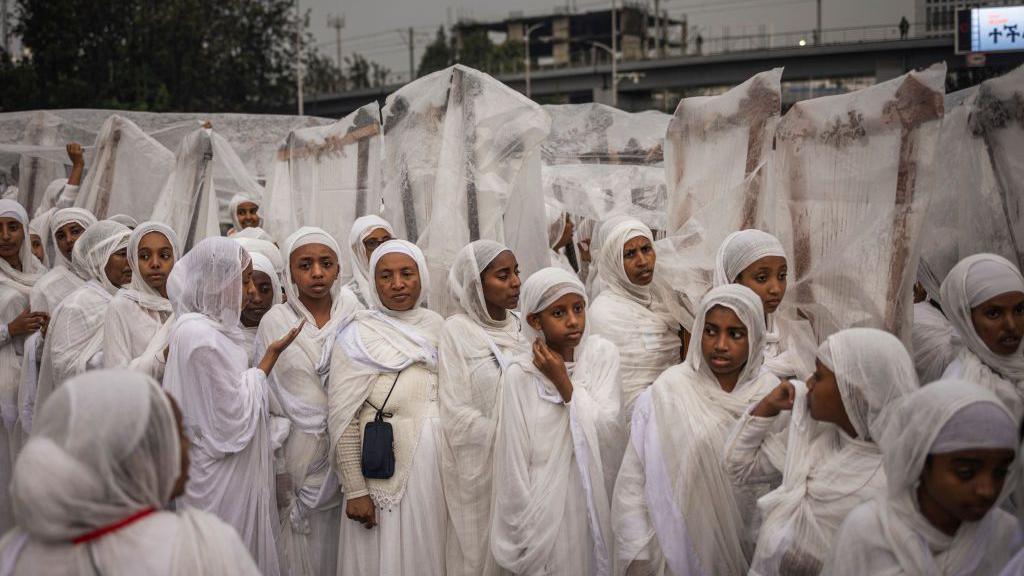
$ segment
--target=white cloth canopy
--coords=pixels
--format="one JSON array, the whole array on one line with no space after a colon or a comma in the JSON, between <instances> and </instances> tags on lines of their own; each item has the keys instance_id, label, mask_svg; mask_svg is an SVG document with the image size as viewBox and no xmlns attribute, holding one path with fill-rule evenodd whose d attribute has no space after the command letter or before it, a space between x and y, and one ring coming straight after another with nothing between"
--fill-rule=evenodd
<instances>
[{"instance_id":1,"label":"white cloth canopy","mask_svg":"<svg viewBox=\"0 0 1024 576\"><path fill-rule=\"evenodd\" d=\"M732 284L713 289L703 298L694 323L694 335L684 363L668 369L637 399L631 424L630 441L617 481L612 507L619 575L646 566L656 570L669 569L673 575L702 574L746 574L754 547L750 531L757 499L771 488L766 482L744 486L733 486L724 468L723 453L729 433L747 408L777 386L779 379L763 368L764 329L762 304L757 295L744 286ZM708 311L719 306L732 310L747 329L748 359L732 392L724 391L705 361L700 340Z\"/></svg>"},{"instance_id":2,"label":"white cloth canopy","mask_svg":"<svg viewBox=\"0 0 1024 576\"><path fill-rule=\"evenodd\" d=\"M91 164L75 200L75 206L87 209L101 220L117 214L128 215L140 221L149 219L158 200L164 185L174 168L174 155L130 120L119 115L112 115L107 119L96 138Z\"/></svg>"},{"instance_id":3,"label":"white cloth canopy","mask_svg":"<svg viewBox=\"0 0 1024 576\"><path fill-rule=\"evenodd\" d=\"M364 307L368 305L368 294L376 289L372 285L369 267L369 259L363 242L375 229L385 229L392 238L396 238L394 230L390 223L377 215L367 215L356 219L353 223L348 239L347 246L352 280L348 285Z\"/></svg>"},{"instance_id":4,"label":"white cloth canopy","mask_svg":"<svg viewBox=\"0 0 1024 576\"><path fill-rule=\"evenodd\" d=\"M565 403L550 380L533 365L533 353L528 348L514 358L503 374L494 473L495 482L491 532L491 551L502 568L517 574L557 573L610 575L613 568L613 547L610 510L610 495L626 438L621 423L621 393L618 380L619 360L616 347L599 336L585 334L566 365L573 387L572 399ZM541 312L565 294L575 293L586 299L585 288L575 275L557 268L546 268L534 274L521 287L521 309L525 317Z\"/></svg>"},{"instance_id":5,"label":"white cloth canopy","mask_svg":"<svg viewBox=\"0 0 1024 576\"><path fill-rule=\"evenodd\" d=\"M102 350L106 312L109 304L118 289L107 277L104 268L115 251L126 249L131 232L126 226L105 219L89 227L76 242L73 251L73 266L80 277L88 279L86 283L66 297L52 313L42 353L38 385L35 397L34 409L36 414L50 394L70 377L102 366Z\"/></svg>"},{"instance_id":6,"label":"white cloth canopy","mask_svg":"<svg viewBox=\"0 0 1024 576\"><path fill-rule=\"evenodd\" d=\"M339 576L373 573L441 575L444 571L446 520L439 453L441 440L437 401L437 343L442 323L440 315L420 306L430 285L423 253L414 244L401 240L390 240L375 249L368 267L373 271L383 256L394 253L405 254L414 260L420 274L423 292L410 310L396 311L383 306L376 289L369 293L369 309L356 312L339 330L329 359L328 416L332 463L340 474L346 501L369 495L375 507L378 525L370 530L350 520L343 520L339 544ZM389 479L367 479L361 474L361 431L386 400L393 432L395 471Z\"/></svg>"},{"instance_id":7,"label":"white cloth canopy","mask_svg":"<svg viewBox=\"0 0 1024 576\"><path fill-rule=\"evenodd\" d=\"M813 353L815 342L813 331L808 323L795 317L792 307L782 307L774 313L766 315L765 366L780 378L808 376L813 370ZM769 233L754 228L735 232L727 236L717 251L712 285L718 286L734 282L745 269L763 257L776 256L789 260L780 242Z\"/></svg>"},{"instance_id":8,"label":"white cloth canopy","mask_svg":"<svg viewBox=\"0 0 1024 576\"><path fill-rule=\"evenodd\" d=\"M305 318L306 324L291 345L282 353L267 381L283 416L290 422L290 432L281 449L284 468L291 477L293 487L287 501L278 501L281 518L281 544L284 562L293 576L309 576L335 572L342 502L338 479L330 461L330 444L327 432L327 393L323 379L317 369L326 347L332 345L338 326L348 321L359 306L352 294L341 286L340 275L331 287L330 296L332 303L330 319L320 328L302 301L288 264L285 268L285 291L288 296L287 303L275 305L263 318L256 335L255 356L259 359L270 344L283 337ZM289 259L297 247L310 243L323 244L336 254L336 265L340 267L339 246L325 230L304 226L288 237L282 245L283 252ZM252 254L254 262L262 256Z\"/></svg>"},{"instance_id":9,"label":"white cloth canopy","mask_svg":"<svg viewBox=\"0 0 1024 576\"><path fill-rule=\"evenodd\" d=\"M266 194L263 212L267 230L276 237L284 238L302 226L320 227L332 235L339 244L343 243L357 218L379 212L382 197L381 172L383 137L381 132L380 107L373 101L332 124L293 130L279 146L273 167L273 174Z\"/></svg>"},{"instance_id":10,"label":"white cloth canopy","mask_svg":"<svg viewBox=\"0 0 1024 576\"><path fill-rule=\"evenodd\" d=\"M142 239L151 233L162 235L171 244L172 258L176 260L182 256L180 244L174 231L162 223L149 221L138 225L129 237L127 254L132 273L131 283L117 292L107 308L104 324L103 363L105 368L126 367L145 373L156 379L162 378L164 364L163 351L166 346L166 331L162 329L172 316L171 302L146 283L139 259L139 246ZM158 254L152 254L150 258L157 258Z\"/></svg>"},{"instance_id":11,"label":"white cloth canopy","mask_svg":"<svg viewBox=\"0 0 1024 576\"><path fill-rule=\"evenodd\" d=\"M168 292L176 317L169 339L170 349L162 386L179 402L190 442L190 481L181 502L186 506L211 512L235 528L263 574L276 576L280 571L277 547L278 520L273 487L274 477L270 439L266 375L257 368L248 368L248 356L244 348L239 315L242 307L242 272L251 259L235 241L214 236L201 241L175 264L168 282Z\"/></svg>"},{"instance_id":12,"label":"white cloth canopy","mask_svg":"<svg viewBox=\"0 0 1024 576\"><path fill-rule=\"evenodd\" d=\"M973 444L978 447L1017 450L1016 421L992 392L962 380L942 380L930 384L904 397L897 405L879 442L887 481L886 491L852 511L840 527L825 573L840 576L859 574L998 574L1019 546L1019 529L1015 518L1001 509L1000 504L1016 485L1017 467L1013 466L996 503L979 522L963 522L954 535L949 536L934 526L920 513L917 486L928 455L935 453L936 439L941 436L966 438L973 436L978 424L950 431L946 425L958 419L960 413L978 406L991 408L984 423L988 426L990 436ZM1007 438L1002 446L992 445L991 438Z\"/></svg>"},{"instance_id":13,"label":"white cloth canopy","mask_svg":"<svg viewBox=\"0 0 1024 576\"><path fill-rule=\"evenodd\" d=\"M482 285L482 272L508 248L491 240L479 240L464 247L456 258L449 274L448 285L459 311L444 322L439 345L439 393L443 443L441 452L442 470L449 521L447 538L446 571L453 576L497 575L501 572L490 551L489 543L491 512L494 445L497 437L501 394L501 377L505 367L525 346L519 315L507 310L504 320L494 320L488 312Z\"/></svg>"},{"instance_id":14,"label":"white cloth canopy","mask_svg":"<svg viewBox=\"0 0 1024 576\"><path fill-rule=\"evenodd\" d=\"M258 574L256 567L232 529L212 516L193 510L176 514L163 509L169 504L176 481L182 472L179 434L169 399L152 379L131 371L96 371L67 381L47 402L36 421L36 428L17 463L11 488L18 517L18 527L0 542L0 573L5 575L126 574L139 573L177 575L210 574ZM71 540L94 533L149 509L156 512L81 545Z\"/></svg>"},{"instance_id":15,"label":"white cloth canopy","mask_svg":"<svg viewBox=\"0 0 1024 576\"><path fill-rule=\"evenodd\" d=\"M386 144L384 152L384 201L387 219L394 225L398 236L417 243L425 252L435 286L430 287L433 297L427 304L439 313L448 309L445 285L452 261L465 244L481 238L502 242L515 251L525 275L548 265L547 251L542 244L543 192L540 181L540 145L550 128L550 119L540 106L494 78L460 64L415 80L389 96L382 112Z\"/></svg>"},{"instance_id":16,"label":"white cloth canopy","mask_svg":"<svg viewBox=\"0 0 1024 576\"><path fill-rule=\"evenodd\" d=\"M54 259L52 268L35 284L30 297L32 309L38 311L52 313L65 297L85 283L85 279L79 276L73 269L70 261L57 246L56 234L60 228L70 223L76 223L86 230L97 222L96 217L86 210L81 208L66 208L55 211L51 219L49 240L54 246Z\"/></svg>"},{"instance_id":17,"label":"white cloth canopy","mask_svg":"<svg viewBox=\"0 0 1024 576\"><path fill-rule=\"evenodd\" d=\"M856 433L856 437L850 437L837 425L812 420L804 383L794 382L797 392L792 413L772 418L759 418L745 412L734 430L725 450L726 469L736 485L782 479L782 485L758 501L761 523L750 573L767 576L800 573L818 573L836 542L835 535L842 521L851 510L886 487L882 458L876 442L896 401L918 388L910 357L899 340L890 334L876 329L856 328L841 331L831 336L822 345L817 358L834 372L843 407ZM770 434L782 422L787 422L784 432Z\"/></svg>"},{"instance_id":18,"label":"white cloth canopy","mask_svg":"<svg viewBox=\"0 0 1024 576\"><path fill-rule=\"evenodd\" d=\"M1024 342L1019 347L1015 354L1001 356L992 351L980 338L975 330L971 314L972 308L982 303L971 296L990 294L993 290L1001 294L991 294L991 297L1014 291L1024 292L1024 279L1016 266L1002 257L990 254L978 254L966 258L956 265L947 276L940 289L944 311L955 332L953 343L955 354L953 363L946 368L943 378L959 378L978 384L996 394L1019 421L1024 414Z\"/></svg>"},{"instance_id":19,"label":"white cloth canopy","mask_svg":"<svg viewBox=\"0 0 1024 576\"><path fill-rule=\"evenodd\" d=\"M603 239L599 250L592 253L597 261L598 274L604 287L601 293L594 301L588 313L591 332L607 339L616 345L620 354L620 371L624 422L628 424L636 398L667 368L680 362L682 343L680 336L681 319L669 309L673 304L669 290L662 282L655 264L653 281L645 287L632 284L625 271L623 249L625 243L635 238L646 238L654 248L654 240L651 230L637 219L619 217L611 219L602 224L601 234Z\"/></svg>"}]
</instances>

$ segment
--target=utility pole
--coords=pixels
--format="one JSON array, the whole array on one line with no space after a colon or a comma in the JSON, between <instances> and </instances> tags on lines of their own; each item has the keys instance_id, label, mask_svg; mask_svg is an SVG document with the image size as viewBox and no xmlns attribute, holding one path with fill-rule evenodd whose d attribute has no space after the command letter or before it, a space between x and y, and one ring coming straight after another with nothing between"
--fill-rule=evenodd
<instances>
[{"instance_id":1,"label":"utility pole","mask_svg":"<svg viewBox=\"0 0 1024 576\"><path fill-rule=\"evenodd\" d=\"M343 13L340 17L329 17L327 22L328 26L335 29L336 34L337 67L338 65L339 70L343 67L342 50L342 30L345 26L345 18Z\"/></svg>"},{"instance_id":2,"label":"utility pole","mask_svg":"<svg viewBox=\"0 0 1024 576\"><path fill-rule=\"evenodd\" d=\"M414 55L415 50L414 31L413 27L409 26L408 31L409 64L409 82L412 82L416 78L415 70Z\"/></svg>"},{"instance_id":3,"label":"utility pole","mask_svg":"<svg viewBox=\"0 0 1024 576\"><path fill-rule=\"evenodd\" d=\"M660 0L654 0L655 31L655 54L659 59L662 55L661 21Z\"/></svg>"},{"instance_id":4,"label":"utility pole","mask_svg":"<svg viewBox=\"0 0 1024 576\"><path fill-rule=\"evenodd\" d=\"M2 35L3 47L4 52L8 52L10 47L9 45L8 24L9 20L8 9L9 0L3 0L0 3L0 10L2 10L2 14L0 14L0 29L0 35Z\"/></svg>"},{"instance_id":5,"label":"utility pole","mask_svg":"<svg viewBox=\"0 0 1024 576\"><path fill-rule=\"evenodd\" d=\"M302 42L301 37L303 28L302 23L303 20L300 5L300 0L296 0L295 4L296 8L296 35L295 39L296 45L296 71L298 110L298 115L304 115L304 103L303 86L304 80L303 75L302 50Z\"/></svg>"},{"instance_id":6,"label":"utility pole","mask_svg":"<svg viewBox=\"0 0 1024 576\"><path fill-rule=\"evenodd\" d=\"M815 45L819 45L822 40L822 0L816 0L816 20L815 41Z\"/></svg>"},{"instance_id":7,"label":"utility pole","mask_svg":"<svg viewBox=\"0 0 1024 576\"><path fill-rule=\"evenodd\" d=\"M611 21L612 38L611 39L611 56L612 60L611 65L612 87L612 106L617 108L618 96L618 74L617 63L618 41L617 3L617 0L612 0Z\"/></svg>"},{"instance_id":8,"label":"utility pole","mask_svg":"<svg viewBox=\"0 0 1024 576\"><path fill-rule=\"evenodd\" d=\"M524 26L524 30L523 39L525 51L525 73L526 95L527 99L531 97L531 66L530 43L530 38L532 33L543 25L543 21L528 27Z\"/></svg>"}]
</instances>

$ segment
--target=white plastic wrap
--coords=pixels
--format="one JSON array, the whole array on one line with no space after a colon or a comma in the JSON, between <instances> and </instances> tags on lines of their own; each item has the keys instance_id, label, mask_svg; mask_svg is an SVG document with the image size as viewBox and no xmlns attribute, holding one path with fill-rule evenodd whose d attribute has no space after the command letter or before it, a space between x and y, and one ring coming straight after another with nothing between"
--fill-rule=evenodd
<instances>
[{"instance_id":1,"label":"white plastic wrap","mask_svg":"<svg viewBox=\"0 0 1024 576\"><path fill-rule=\"evenodd\" d=\"M912 306L912 287L916 277L921 225L927 209L935 170L935 152L943 110L944 65L936 65L857 92L795 103L779 124L772 166L773 195L769 229L779 238L792 258L788 299L812 322L819 341L840 329L860 326L882 328L899 336L909 347Z\"/></svg>"},{"instance_id":2,"label":"white plastic wrap","mask_svg":"<svg viewBox=\"0 0 1024 576\"><path fill-rule=\"evenodd\" d=\"M1002 255L1019 267L1024 265L1024 174L1024 120L1019 109L1024 98L1024 66L1005 75L986 81L978 86L946 96L946 113L941 128L934 196L922 232L921 272L920 278L931 298L939 299L938 287L955 264L968 255L984 252Z\"/></svg>"},{"instance_id":3,"label":"white plastic wrap","mask_svg":"<svg viewBox=\"0 0 1024 576\"><path fill-rule=\"evenodd\" d=\"M278 149L273 172L261 209L267 231L276 238L284 238L302 226L320 227L331 234L340 245L345 245L353 222L358 217L379 212L381 201L381 180L380 163L382 143L379 106L372 102L333 124L292 131ZM349 272L343 280L352 278Z\"/></svg>"},{"instance_id":4,"label":"white plastic wrap","mask_svg":"<svg viewBox=\"0 0 1024 576\"><path fill-rule=\"evenodd\" d=\"M118 115L108 118L96 139L91 163L75 202L76 206L88 209L101 220L118 213L130 215L139 221L148 220L174 165L174 156L169 150L147 135L132 122Z\"/></svg>"},{"instance_id":5,"label":"white plastic wrap","mask_svg":"<svg viewBox=\"0 0 1024 576\"><path fill-rule=\"evenodd\" d=\"M436 310L446 310L447 292L444 288L450 267L461 247L476 239L490 239L508 245L516 254L525 276L548 264L548 252L542 227L544 207L540 182L539 146L550 129L550 120L540 106L487 75L459 64L416 80L389 96L383 110L385 139L384 186L385 217L394 225L399 236L419 244L426 254L434 284L429 305Z\"/></svg>"},{"instance_id":6,"label":"white plastic wrap","mask_svg":"<svg viewBox=\"0 0 1024 576\"><path fill-rule=\"evenodd\" d=\"M573 105L545 105L544 109L552 118L552 130L542 145L543 183L546 197L558 200L571 214L601 221L613 215L627 215L638 219L653 229L665 229L666 190L662 165L664 135L671 116L657 111L629 113L601 104L592 103Z\"/></svg>"}]
</instances>

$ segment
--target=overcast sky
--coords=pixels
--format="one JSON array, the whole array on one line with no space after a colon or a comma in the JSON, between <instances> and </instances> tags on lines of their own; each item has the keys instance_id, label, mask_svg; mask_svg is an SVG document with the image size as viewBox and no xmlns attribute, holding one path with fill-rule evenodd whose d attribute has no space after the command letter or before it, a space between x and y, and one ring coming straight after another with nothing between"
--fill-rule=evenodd
<instances>
[{"instance_id":1,"label":"overcast sky","mask_svg":"<svg viewBox=\"0 0 1024 576\"><path fill-rule=\"evenodd\" d=\"M408 46L397 30L415 26L416 42L415 60L417 64L425 46L436 32L438 26L457 20L460 15L477 20L500 20L508 17L511 8L528 14L544 14L574 1L578 11L593 10L610 5L610 1L580 0L416 0L299 0L303 9L312 9L311 30L321 44L321 52L332 57L336 55L335 31L327 25L328 17L344 12L346 25L342 32L342 47L345 54L356 51L395 70L407 71L408 67ZM662 0L661 5L676 19L686 12L690 26L698 26L705 40L722 35L723 27L728 27L730 34L755 34L763 23L771 33L814 29L815 23L815 0ZM823 28L855 27L897 22L903 14L914 23L914 0L822 0Z\"/></svg>"}]
</instances>

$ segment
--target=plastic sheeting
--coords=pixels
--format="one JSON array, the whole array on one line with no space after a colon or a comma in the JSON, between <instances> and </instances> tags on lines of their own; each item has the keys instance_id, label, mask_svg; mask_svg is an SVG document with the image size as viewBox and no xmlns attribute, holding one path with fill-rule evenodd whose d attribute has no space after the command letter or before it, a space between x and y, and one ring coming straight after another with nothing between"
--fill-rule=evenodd
<instances>
[{"instance_id":1,"label":"plastic sheeting","mask_svg":"<svg viewBox=\"0 0 1024 576\"><path fill-rule=\"evenodd\" d=\"M92 156L92 163L75 201L75 206L85 208L101 220L116 214L127 214L139 221L148 220L174 165L174 154L148 135L132 122L118 115L114 115L108 118L96 139Z\"/></svg>"},{"instance_id":2,"label":"plastic sheeting","mask_svg":"<svg viewBox=\"0 0 1024 576\"><path fill-rule=\"evenodd\" d=\"M601 104L580 104L576 105L547 105L543 107L552 118L552 130L542 145L542 178L546 196L557 200L574 216L602 221L614 215L627 215L638 219L653 229L660 230L665 228L666 187L662 168L664 135L671 116L655 111L629 113Z\"/></svg>"},{"instance_id":3,"label":"plastic sheeting","mask_svg":"<svg viewBox=\"0 0 1024 576\"><path fill-rule=\"evenodd\" d=\"M152 219L166 223L174 230L187 250L204 238L220 235L218 196L230 197L238 193L256 199L262 198L262 189L248 172L240 159L227 141L212 129L199 128L192 131L181 143L175 154L176 159L173 171L165 186L153 211Z\"/></svg>"},{"instance_id":4,"label":"plastic sheeting","mask_svg":"<svg viewBox=\"0 0 1024 576\"><path fill-rule=\"evenodd\" d=\"M459 250L472 240L491 239L511 247L525 276L549 264L544 225L544 205L540 180L540 145L550 129L550 119L540 106L487 75L460 65L417 79L389 96L383 110L385 139L384 190L385 215L400 236L420 245L428 258L433 284L429 307L440 312L447 312L449 295L445 288L448 272Z\"/></svg>"},{"instance_id":5,"label":"plastic sheeting","mask_svg":"<svg viewBox=\"0 0 1024 576\"><path fill-rule=\"evenodd\" d=\"M914 72L857 92L796 103L779 123L772 165L773 197L770 230L781 240L791 258L788 299L813 323L819 341L844 327L874 327L891 331L910 345L912 291L919 254L921 225L927 210L935 171L935 153L943 111L944 63L920 72Z\"/></svg>"},{"instance_id":6,"label":"plastic sheeting","mask_svg":"<svg viewBox=\"0 0 1024 576\"><path fill-rule=\"evenodd\" d=\"M284 238L302 226L319 227L331 234L340 245L346 245L352 224L357 217L379 213L382 198L380 163L382 151L382 141L379 106L373 103L359 109L336 123L324 126L306 128L291 132L278 149L273 175L264 198L261 211L269 233L276 238ZM343 283L351 279L351 271L346 268Z\"/></svg>"},{"instance_id":7,"label":"plastic sheeting","mask_svg":"<svg viewBox=\"0 0 1024 576\"><path fill-rule=\"evenodd\" d=\"M934 196L922 233L921 271L920 278L932 299L939 299L938 287L955 264L966 256L983 252L998 254L1024 268L1024 157L1021 153L1024 147L1024 66L1005 75L986 81L978 86L946 96L946 112L941 131Z\"/></svg>"}]
</instances>

